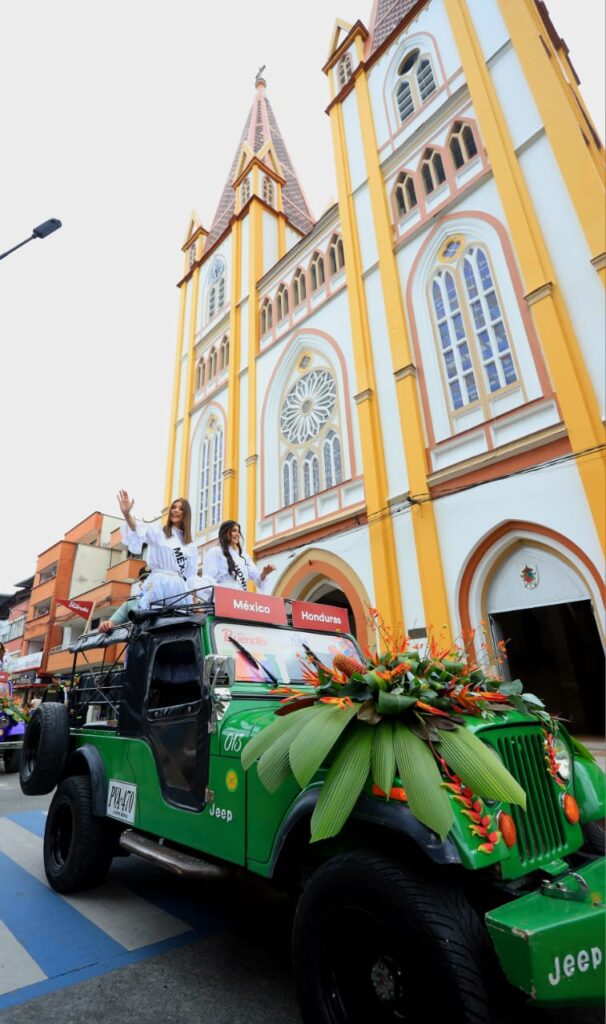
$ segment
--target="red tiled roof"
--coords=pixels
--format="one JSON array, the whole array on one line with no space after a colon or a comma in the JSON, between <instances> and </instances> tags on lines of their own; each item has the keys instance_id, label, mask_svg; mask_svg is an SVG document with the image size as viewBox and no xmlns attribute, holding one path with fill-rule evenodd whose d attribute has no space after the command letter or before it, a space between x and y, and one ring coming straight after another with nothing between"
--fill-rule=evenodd
<instances>
[{"instance_id":1,"label":"red tiled roof","mask_svg":"<svg viewBox=\"0 0 606 1024\"><path fill-rule=\"evenodd\" d=\"M418 2L418 0L375 0L370 29L370 46L369 55L375 52Z\"/></svg>"},{"instance_id":2,"label":"red tiled roof","mask_svg":"<svg viewBox=\"0 0 606 1024\"><path fill-rule=\"evenodd\" d=\"M265 88L258 88L253 104L246 120L230 170L209 234L206 246L207 250L213 245L226 229L235 209L235 195L232 183L236 173L243 143L247 142L256 155L271 138L278 159L281 165L285 183L282 188L283 206L287 218L295 227L306 235L313 227L314 221L291 161L271 106L265 95Z\"/></svg>"}]
</instances>

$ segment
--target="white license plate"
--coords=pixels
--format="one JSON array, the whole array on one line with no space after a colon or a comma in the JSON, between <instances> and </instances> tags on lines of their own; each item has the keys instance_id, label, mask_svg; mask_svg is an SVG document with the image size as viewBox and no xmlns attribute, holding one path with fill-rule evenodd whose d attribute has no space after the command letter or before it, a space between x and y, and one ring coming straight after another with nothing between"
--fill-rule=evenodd
<instances>
[{"instance_id":1,"label":"white license plate","mask_svg":"<svg viewBox=\"0 0 606 1024\"><path fill-rule=\"evenodd\" d=\"M130 823L134 823L135 817L137 789L136 785L117 780L111 779L109 781L106 812L107 816Z\"/></svg>"}]
</instances>

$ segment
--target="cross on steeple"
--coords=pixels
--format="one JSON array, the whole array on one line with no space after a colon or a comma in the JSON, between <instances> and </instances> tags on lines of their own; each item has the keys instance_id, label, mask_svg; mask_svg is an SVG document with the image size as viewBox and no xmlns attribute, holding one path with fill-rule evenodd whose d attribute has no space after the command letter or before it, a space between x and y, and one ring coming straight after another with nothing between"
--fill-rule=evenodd
<instances>
[{"instance_id":1,"label":"cross on steeple","mask_svg":"<svg viewBox=\"0 0 606 1024\"><path fill-rule=\"evenodd\" d=\"M266 65L259 66L259 68L255 78L255 86L259 84L262 80L264 82L265 80L262 74L266 67Z\"/></svg>"}]
</instances>

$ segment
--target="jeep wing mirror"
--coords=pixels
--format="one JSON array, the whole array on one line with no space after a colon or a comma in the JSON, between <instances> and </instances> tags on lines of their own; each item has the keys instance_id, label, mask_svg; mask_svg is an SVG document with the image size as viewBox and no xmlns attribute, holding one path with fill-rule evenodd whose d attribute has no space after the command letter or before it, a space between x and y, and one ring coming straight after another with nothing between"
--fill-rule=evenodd
<instances>
[{"instance_id":1,"label":"jeep wing mirror","mask_svg":"<svg viewBox=\"0 0 606 1024\"><path fill-rule=\"evenodd\" d=\"M231 699L231 693L235 678L235 658L231 656L208 655L204 658L203 669L203 680L205 692L210 693L211 703L211 719L209 723L209 732L216 731L217 722L221 720Z\"/></svg>"}]
</instances>

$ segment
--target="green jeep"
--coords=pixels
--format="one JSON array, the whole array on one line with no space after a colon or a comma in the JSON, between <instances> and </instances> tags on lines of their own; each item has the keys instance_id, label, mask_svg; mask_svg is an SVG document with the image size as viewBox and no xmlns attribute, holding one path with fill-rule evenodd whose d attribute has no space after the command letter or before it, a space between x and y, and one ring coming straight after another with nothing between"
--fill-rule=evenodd
<instances>
[{"instance_id":1,"label":"green jeep","mask_svg":"<svg viewBox=\"0 0 606 1024\"><path fill-rule=\"evenodd\" d=\"M131 612L131 624L110 634L87 634L74 644L73 682L67 705L44 704L32 714L25 739L20 775L23 792L30 795L55 792L48 815L44 841L44 867L52 888L64 894L102 882L115 855L133 853L180 875L212 880L239 866L298 898L293 931L293 964L299 1004L305 1022L449 1021L476 1022L522 1020L527 1007L562 1008L567 1021L572 1007L600 1006L604 992L604 944L603 775L592 756L561 728L546 761L542 720L515 705L498 713L463 714L452 728L491 751L492 764L526 795L526 809L486 795L481 801L442 760L440 800L447 800L451 823L443 836L422 821L400 757L389 770L366 761L350 812L330 839L310 835L310 821L344 747L338 741L302 787L291 774L287 741L272 756L271 779L245 752L269 747L260 736L296 704L299 716L319 701L308 666L349 665L348 692L381 683L386 673L354 673L365 660L355 639L342 630L343 610L217 589L211 602L186 609ZM78 658L118 643L126 645L126 668L116 663L82 671ZM325 720L337 720L342 707L365 742L363 714L353 716L348 698L324 697ZM431 688L431 672L421 684L437 722L447 716L439 710L441 682ZM411 704L407 697L379 694L383 707ZM396 659L405 676L414 654Z\"/></svg>"}]
</instances>

